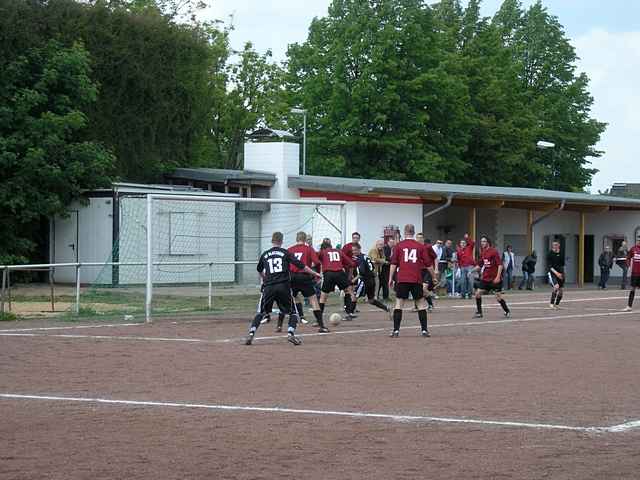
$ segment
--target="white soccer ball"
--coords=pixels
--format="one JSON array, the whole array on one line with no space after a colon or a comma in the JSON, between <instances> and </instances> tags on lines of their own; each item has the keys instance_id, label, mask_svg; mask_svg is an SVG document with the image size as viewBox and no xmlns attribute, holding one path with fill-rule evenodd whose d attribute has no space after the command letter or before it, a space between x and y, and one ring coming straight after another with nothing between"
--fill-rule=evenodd
<instances>
[{"instance_id":1,"label":"white soccer ball","mask_svg":"<svg viewBox=\"0 0 640 480\"><path fill-rule=\"evenodd\" d=\"M342 316L338 313L334 313L330 315L329 320L330 325L335 326L339 325L342 319Z\"/></svg>"}]
</instances>

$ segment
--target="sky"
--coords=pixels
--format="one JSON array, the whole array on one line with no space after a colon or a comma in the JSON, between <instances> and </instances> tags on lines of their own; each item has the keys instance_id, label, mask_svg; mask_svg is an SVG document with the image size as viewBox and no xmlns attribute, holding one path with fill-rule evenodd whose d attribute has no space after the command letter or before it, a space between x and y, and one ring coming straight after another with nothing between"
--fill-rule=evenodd
<instances>
[{"instance_id":1,"label":"sky","mask_svg":"<svg viewBox=\"0 0 640 480\"><path fill-rule=\"evenodd\" d=\"M578 68L588 74L591 80L590 90L595 99L592 116L609 125L596 149L606 152L601 158L593 159L593 166L600 171L594 177L590 191L594 193L608 189L615 182L640 182L640 94L635 84L640 82L640 0L542 0L550 12L558 17L580 58ZM276 60L285 60L288 44L305 42L311 19L326 14L330 0L212 0L212 4L201 16L211 19L216 18L229 23L232 15L234 30L231 35L231 46L239 49L246 41L251 41L257 50L263 52L270 48ZM501 4L502 0L483 0L483 15L492 16ZM522 0L523 7L532 4L534 0Z\"/></svg>"}]
</instances>

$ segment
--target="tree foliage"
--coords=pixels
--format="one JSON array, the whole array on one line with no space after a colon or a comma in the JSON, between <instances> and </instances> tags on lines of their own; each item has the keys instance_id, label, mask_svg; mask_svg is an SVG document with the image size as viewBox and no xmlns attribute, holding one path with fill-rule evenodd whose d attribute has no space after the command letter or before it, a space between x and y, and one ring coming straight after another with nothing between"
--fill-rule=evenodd
<instances>
[{"instance_id":1,"label":"tree foliage","mask_svg":"<svg viewBox=\"0 0 640 480\"><path fill-rule=\"evenodd\" d=\"M590 117L593 100L588 91L588 78L576 70L576 55L556 17L549 14L539 1L525 11L518 0L505 0L493 19L480 17L481 0L470 0L464 9L459 0L443 0L430 7L417 0L333 0L327 16L313 20L306 42L289 47L287 81L291 102L301 104L310 111L309 145L311 173L551 188L565 190L580 190L589 185L595 170L590 168L588 158L600 155L594 148L606 126ZM536 141L544 139L556 143L554 151L536 151Z\"/></svg>"},{"instance_id":2,"label":"tree foliage","mask_svg":"<svg viewBox=\"0 0 640 480\"><path fill-rule=\"evenodd\" d=\"M27 255L34 249L33 241L41 218L64 213L66 206L74 199L79 197L83 189L102 187L109 184L114 159L110 152L98 143L84 140L88 122L85 112L97 99L98 89L90 77L89 55L80 43L67 48L51 40L44 47L32 49L4 66L0 81L0 206L0 224L3 232L0 236L0 257Z\"/></svg>"}]
</instances>

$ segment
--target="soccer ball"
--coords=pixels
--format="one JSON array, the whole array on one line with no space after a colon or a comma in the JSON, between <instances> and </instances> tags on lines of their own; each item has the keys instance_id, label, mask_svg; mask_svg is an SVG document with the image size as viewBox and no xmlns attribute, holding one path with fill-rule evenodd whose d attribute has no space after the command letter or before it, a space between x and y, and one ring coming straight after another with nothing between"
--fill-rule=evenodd
<instances>
[{"instance_id":1,"label":"soccer ball","mask_svg":"<svg viewBox=\"0 0 640 480\"><path fill-rule=\"evenodd\" d=\"M329 322L332 326L336 326L339 325L342 319L341 315L338 313L332 313L329 318Z\"/></svg>"}]
</instances>

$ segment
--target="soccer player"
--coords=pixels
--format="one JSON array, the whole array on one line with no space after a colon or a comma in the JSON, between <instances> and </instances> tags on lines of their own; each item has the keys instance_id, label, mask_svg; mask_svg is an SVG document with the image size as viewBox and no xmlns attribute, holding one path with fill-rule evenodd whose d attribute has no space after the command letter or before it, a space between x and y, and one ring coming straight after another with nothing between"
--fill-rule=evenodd
<instances>
[{"instance_id":1,"label":"soccer player","mask_svg":"<svg viewBox=\"0 0 640 480\"><path fill-rule=\"evenodd\" d=\"M263 289L257 313L252 322L248 335L245 340L245 345L251 345L261 321L267 312L271 312L273 303L277 302L280 309L285 315L289 314L288 341L294 345L301 345L301 340L294 335L297 324L297 316L292 311L293 306L290 277L290 264L294 265L308 274L317 277L321 276L299 260L288 251L282 248L283 236L282 232L274 232L272 236L272 247L261 254L257 267L257 270L262 278Z\"/></svg>"},{"instance_id":2,"label":"soccer player","mask_svg":"<svg viewBox=\"0 0 640 480\"><path fill-rule=\"evenodd\" d=\"M627 262L631 272L630 291L628 299L628 305L625 311L632 311L635 294L636 289L640 288L640 237L638 237L636 241L636 245L629 249L627 256Z\"/></svg>"},{"instance_id":3,"label":"soccer player","mask_svg":"<svg viewBox=\"0 0 640 480\"><path fill-rule=\"evenodd\" d=\"M474 318L483 318L482 305L482 296L486 293L494 293L497 300L504 312L505 317L510 317L510 311L502 295L502 275L503 265L501 257L497 249L492 246L491 240L487 237L482 237L480 243L481 248L480 257L480 263L475 269L481 269L481 279L478 281L475 295L477 308Z\"/></svg>"},{"instance_id":4,"label":"soccer player","mask_svg":"<svg viewBox=\"0 0 640 480\"><path fill-rule=\"evenodd\" d=\"M418 233L415 238L419 243L423 244L426 251L427 256L430 260L430 264L424 265L422 272L422 278L424 295L428 305L428 311L432 311L434 307L433 299L434 293L433 293L436 287L435 276L436 278L435 269L435 264L437 256L429 239L425 240L423 233Z\"/></svg>"},{"instance_id":5,"label":"soccer player","mask_svg":"<svg viewBox=\"0 0 640 480\"><path fill-rule=\"evenodd\" d=\"M359 244L361 239L361 236L359 232L353 232L352 235L352 241L349 243L345 244L342 248L343 253L349 258L353 258L353 245L357 243Z\"/></svg>"},{"instance_id":6,"label":"soccer player","mask_svg":"<svg viewBox=\"0 0 640 480\"><path fill-rule=\"evenodd\" d=\"M348 272L353 269L356 265L352 258L346 256L343 251L332 247L331 239L325 238L321 245L320 251L318 256L322 267L323 279L319 304L321 313L324 313L325 306L328 295L334 291L336 286L345 293L345 302L348 319L352 319L354 308L352 297L353 290L349 280Z\"/></svg>"},{"instance_id":7,"label":"soccer player","mask_svg":"<svg viewBox=\"0 0 640 480\"><path fill-rule=\"evenodd\" d=\"M393 330L390 335L393 339L398 337L403 311L407 304L410 295L417 305L422 337L430 337L427 320L427 306L424 296L422 281L422 272L424 265L428 265L430 260L423 245L414 240L415 230L414 224L407 224L404 228L405 239L399 242L395 247L392 254L389 282L389 287L393 288L394 277L397 271L396 301L393 313Z\"/></svg>"},{"instance_id":8,"label":"soccer player","mask_svg":"<svg viewBox=\"0 0 640 480\"><path fill-rule=\"evenodd\" d=\"M315 317L319 327L319 333L328 333L329 331L324 325L320 308L315 292L315 278L293 264L289 266L291 273L291 284L292 294L294 299L300 294L310 303ZM312 268L320 263L318 256L314 249L307 244L307 236L305 232L298 232L296 236L296 244L287 249L298 260L308 267ZM276 331L281 333L285 315L281 310L278 320ZM296 309L300 318L302 318L302 302L296 302Z\"/></svg>"},{"instance_id":9,"label":"soccer player","mask_svg":"<svg viewBox=\"0 0 640 480\"><path fill-rule=\"evenodd\" d=\"M553 241L551 250L548 254L547 258L548 272L548 279L553 288L551 296L550 305L550 309L558 309L563 296L563 289L565 281L565 259L560 250L560 242L556 241Z\"/></svg>"},{"instance_id":10,"label":"soccer player","mask_svg":"<svg viewBox=\"0 0 640 480\"><path fill-rule=\"evenodd\" d=\"M357 269L358 275L354 278L353 283L356 286L355 291L355 298L354 303L357 303L357 298L367 296L368 303L386 312L389 312L389 308L381 302L375 298L376 291L375 272L375 267L370 257L362 253L361 246L358 242L352 245L353 257L357 264Z\"/></svg>"}]
</instances>

